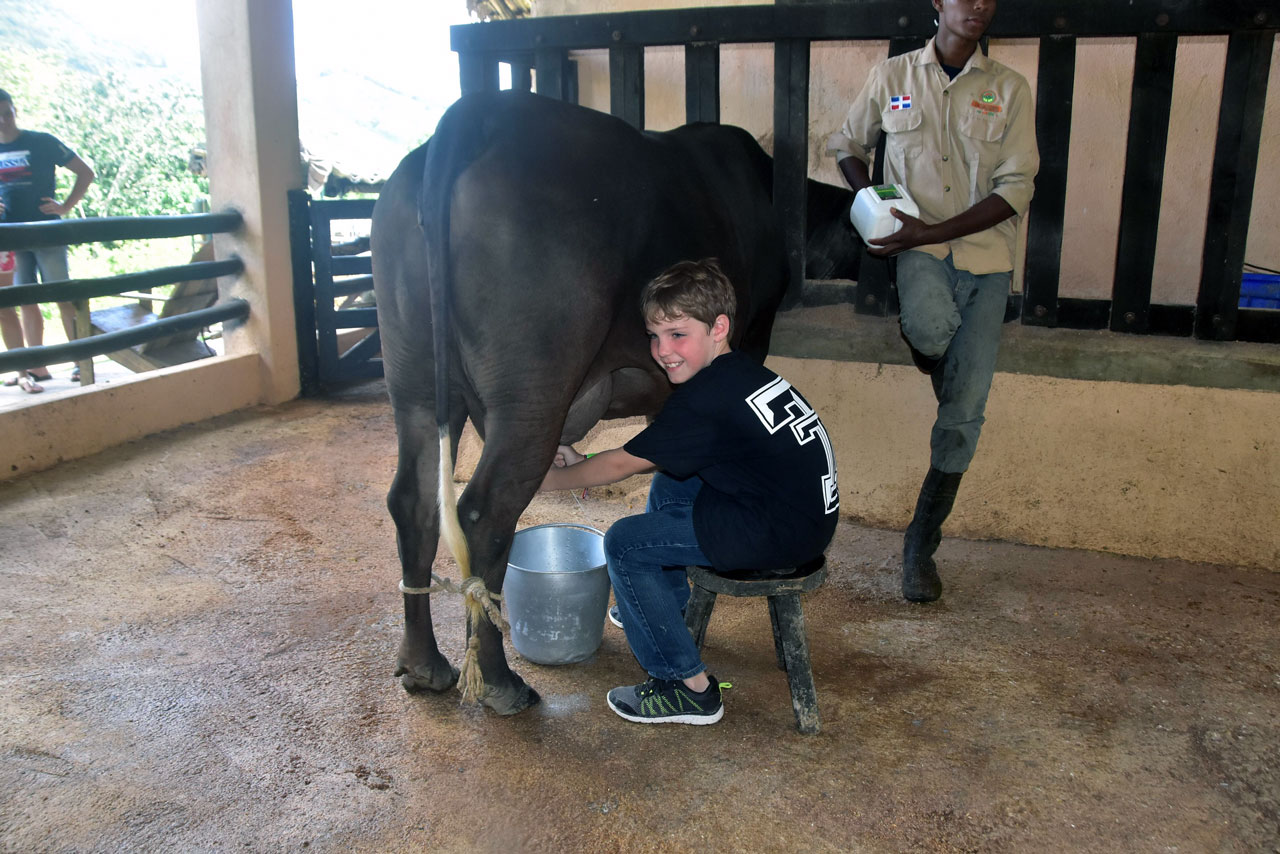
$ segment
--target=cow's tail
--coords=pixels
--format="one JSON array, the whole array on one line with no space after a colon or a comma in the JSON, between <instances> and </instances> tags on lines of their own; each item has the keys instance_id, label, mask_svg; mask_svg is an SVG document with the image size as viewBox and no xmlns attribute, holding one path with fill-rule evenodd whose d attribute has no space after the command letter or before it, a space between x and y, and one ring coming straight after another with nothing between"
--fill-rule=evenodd
<instances>
[{"instance_id":1,"label":"cow's tail","mask_svg":"<svg viewBox=\"0 0 1280 854\"><path fill-rule=\"evenodd\" d=\"M477 638L474 629L485 616L501 627L501 612L479 578L472 578L469 548L459 520L454 482L454 458L450 428L451 375L450 362L452 351L450 312L452 274L450 248L450 201L457 178L482 151L484 144L483 118L463 100L444 114L428 147L418 206L420 224L424 232L432 319L435 380L435 410L439 441L438 509L441 534L459 567L472 636L460 672L460 686L465 699L478 699L484 687L480 669L476 664Z\"/></svg>"}]
</instances>

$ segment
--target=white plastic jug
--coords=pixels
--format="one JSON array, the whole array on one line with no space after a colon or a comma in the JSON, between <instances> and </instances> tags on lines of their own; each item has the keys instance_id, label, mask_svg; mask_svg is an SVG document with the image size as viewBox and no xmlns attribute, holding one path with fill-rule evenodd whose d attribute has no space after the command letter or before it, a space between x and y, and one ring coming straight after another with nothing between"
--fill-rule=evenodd
<instances>
[{"instance_id":1,"label":"white plastic jug","mask_svg":"<svg viewBox=\"0 0 1280 854\"><path fill-rule=\"evenodd\" d=\"M850 218L855 228L864 241L886 237L898 230L902 224L889 210L896 207L902 213L915 217L919 217L919 209L902 185L894 183L868 186L858 192L851 207Z\"/></svg>"}]
</instances>

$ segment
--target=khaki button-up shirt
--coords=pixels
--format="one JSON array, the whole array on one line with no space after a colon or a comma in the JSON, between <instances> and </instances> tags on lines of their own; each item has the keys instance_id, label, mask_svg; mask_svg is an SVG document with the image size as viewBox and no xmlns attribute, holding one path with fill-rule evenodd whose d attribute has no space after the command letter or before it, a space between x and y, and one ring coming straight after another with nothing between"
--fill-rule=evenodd
<instances>
[{"instance_id":1,"label":"khaki button-up shirt","mask_svg":"<svg viewBox=\"0 0 1280 854\"><path fill-rule=\"evenodd\" d=\"M989 229L941 244L916 247L944 260L951 253L955 267L976 274L1012 271L1019 223L1032 198L1039 159L1034 130L1034 108L1029 86L1020 74L976 51L953 81L940 65L931 39L922 49L882 61L873 68L839 132L830 136L826 152L840 159L853 156L870 165L881 131L886 134L884 181L903 185L919 207L922 221L936 224L963 212L995 192L1018 214Z\"/></svg>"}]
</instances>

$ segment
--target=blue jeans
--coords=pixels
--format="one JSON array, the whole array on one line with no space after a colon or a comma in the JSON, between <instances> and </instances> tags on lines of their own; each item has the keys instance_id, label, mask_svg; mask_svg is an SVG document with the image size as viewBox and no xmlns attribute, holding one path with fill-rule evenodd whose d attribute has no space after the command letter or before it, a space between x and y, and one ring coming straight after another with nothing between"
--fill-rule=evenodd
<instances>
[{"instance_id":1,"label":"blue jeans","mask_svg":"<svg viewBox=\"0 0 1280 854\"><path fill-rule=\"evenodd\" d=\"M50 246L29 250L19 250L14 252L15 259L14 284L32 284L69 280L68 257L68 246ZM61 321L68 341L75 339L75 306L71 301L58 302ZM43 330L43 318L38 316L39 328ZM32 341L26 341L27 346L32 346Z\"/></svg>"},{"instance_id":2,"label":"blue jeans","mask_svg":"<svg viewBox=\"0 0 1280 854\"><path fill-rule=\"evenodd\" d=\"M661 473L654 474L645 514L626 517L613 524L603 540L608 569L627 640L640 666L653 677L670 680L688 679L706 669L682 615L690 594L685 566L710 564L699 547L692 522L692 506L703 482L696 476L680 481Z\"/></svg>"},{"instance_id":3,"label":"blue jeans","mask_svg":"<svg viewBox=\"0 0 1280 854\"><path fill-rule=\"evenodd\" d=\"M951 257L941 261L923 251L906 251L897 257L897 282L902 330L915 349L932 358L943 358L932 378L938 409L931 436L931 466L944 472L959 473L966 471L974 455L984 420L985 408L994 371L1011 278L1010 272L976 275L955 268Z\"/></svg>"},{"instance_id":4,"label":"blue jeans","mask_svg":"<svg viewBox=\"0 0 1280 854\"><path fill-rule=\"evenodd\" d=\"M32 284L67 280L69 276L68 263L68 251L66 246L49 246L35 249L15 251L15 284Z\"/></svg>"}]
</instances>

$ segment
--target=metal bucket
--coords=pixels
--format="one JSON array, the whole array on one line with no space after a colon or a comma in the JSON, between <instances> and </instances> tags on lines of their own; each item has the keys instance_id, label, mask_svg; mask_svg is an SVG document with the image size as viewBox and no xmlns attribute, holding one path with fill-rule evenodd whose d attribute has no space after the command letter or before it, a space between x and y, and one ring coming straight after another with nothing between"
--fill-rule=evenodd
<instances>
[{"instance_id":1,"label":"metal bucket","mask_svg":"<svg viewBox=\"0 0 1280 854\"><path fill-rule=\"evenodd\" d=\"M513 540L503 589L513 645L521 656L538 664L555 665L581 661L594 653L601 643L610 587L603 547L603 532L591 527L573 524L545 524L517 531Z\"/></svg>"}]
</instances>

